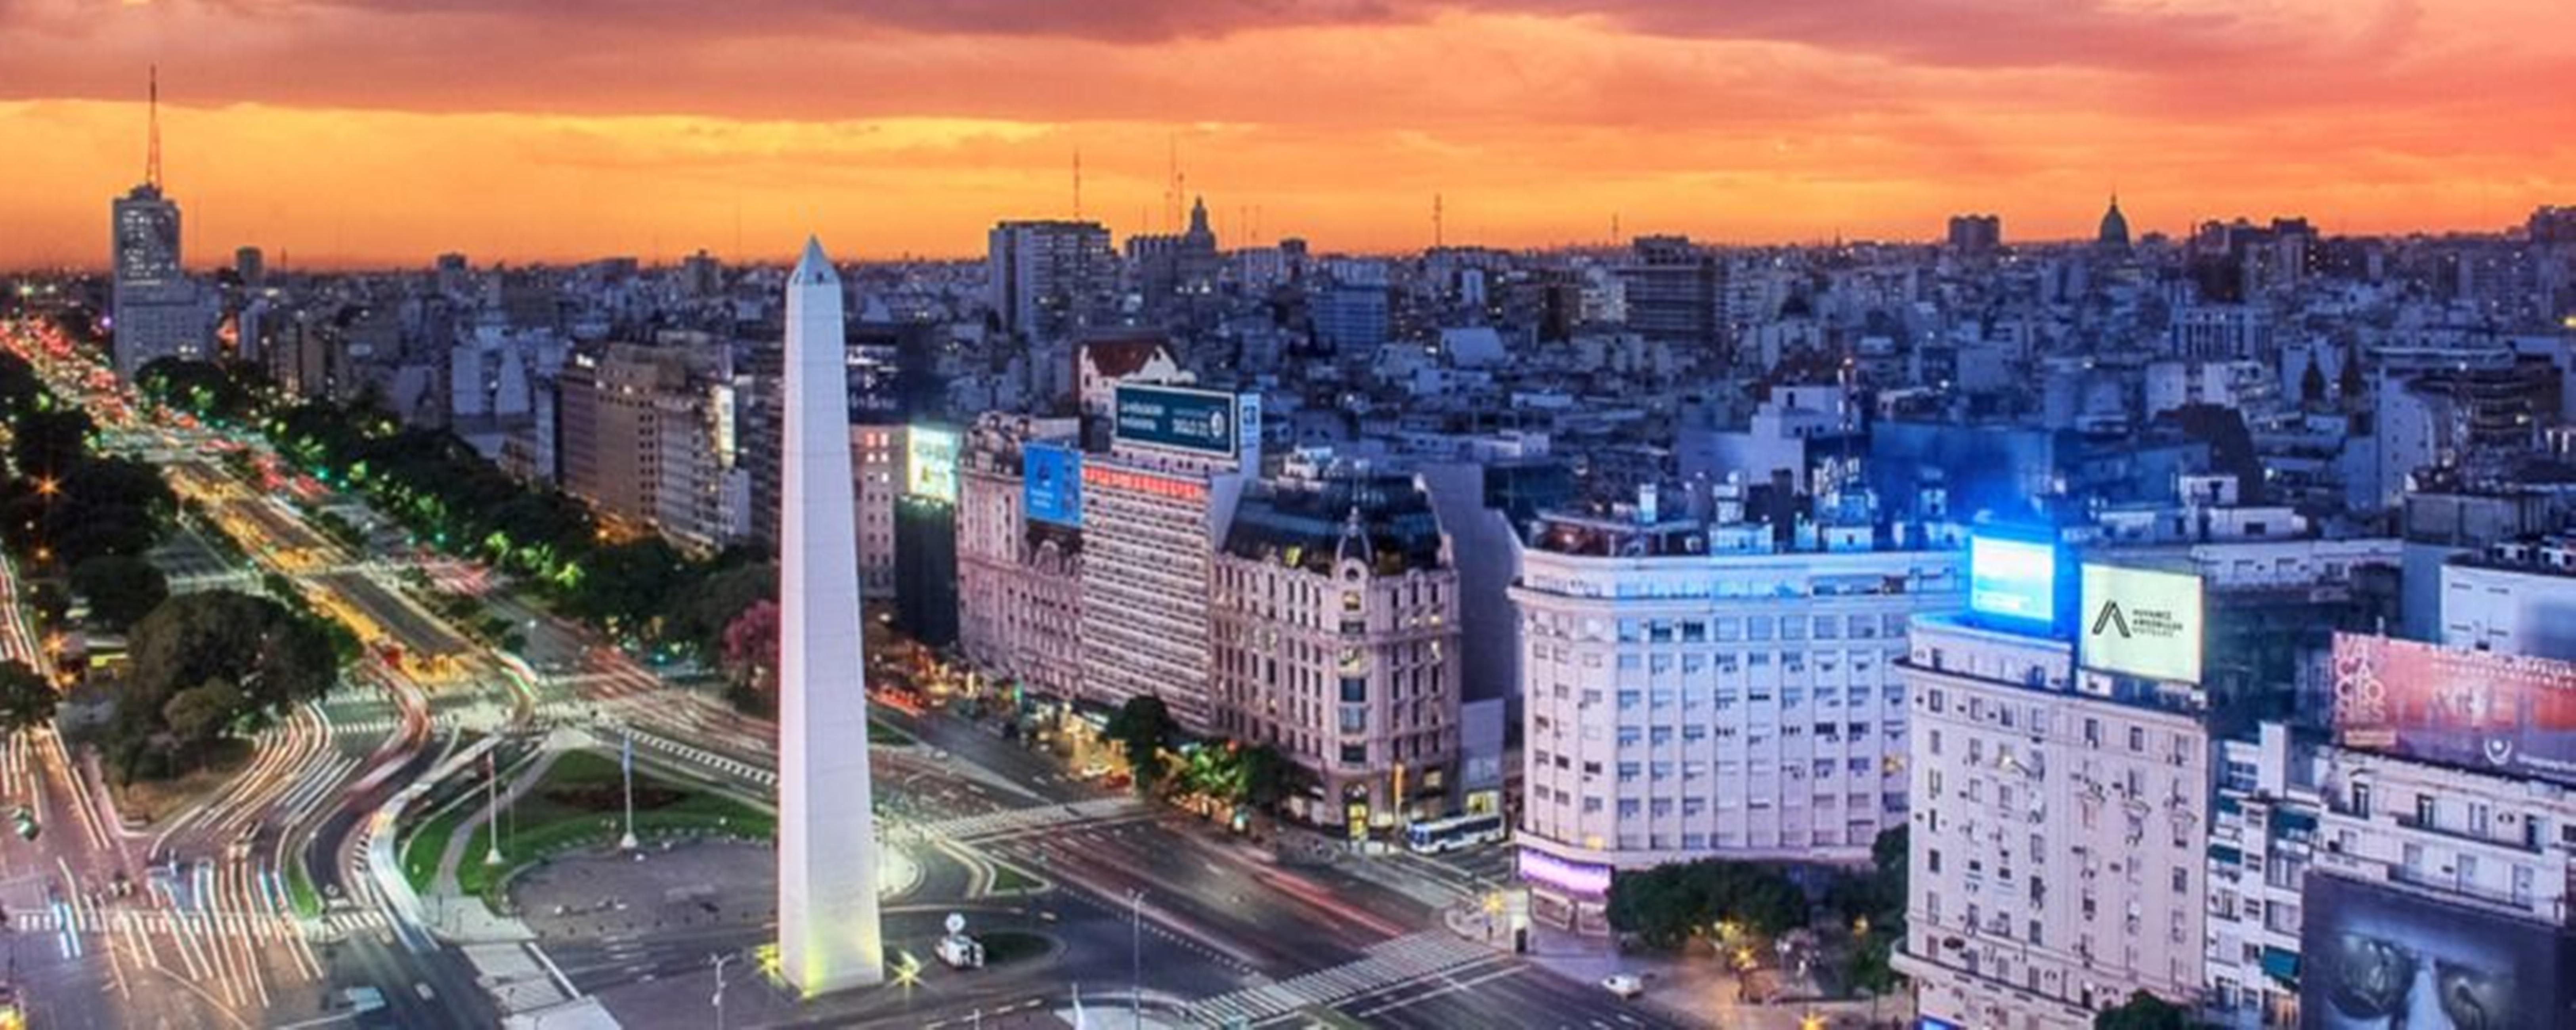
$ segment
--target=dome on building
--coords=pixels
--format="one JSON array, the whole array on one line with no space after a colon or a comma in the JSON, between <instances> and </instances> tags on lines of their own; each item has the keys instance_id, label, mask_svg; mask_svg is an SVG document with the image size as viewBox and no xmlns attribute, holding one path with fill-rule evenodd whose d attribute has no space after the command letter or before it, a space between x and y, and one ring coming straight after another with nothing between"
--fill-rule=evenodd
<instances>
[{"instance_id":1,"label":"dome on building","mask_svg":"<svg viewBox=\"0 0 2576 1030\"><path fill-rule=\"evenodd\" d=\"M2112 247L2126 248L2131 244L2128 224L2118 205L2115 193L2110 200L2109 206L2101 220L2097 240L2100 245Z\"/></svg>"}]
</instances>

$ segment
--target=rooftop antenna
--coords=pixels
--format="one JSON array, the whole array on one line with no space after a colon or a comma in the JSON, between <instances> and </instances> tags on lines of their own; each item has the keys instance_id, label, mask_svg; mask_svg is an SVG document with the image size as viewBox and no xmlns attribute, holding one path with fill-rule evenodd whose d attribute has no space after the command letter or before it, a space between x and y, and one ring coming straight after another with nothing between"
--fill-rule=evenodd
<instances>
[{"instance_id":1,"label":"rooftop antenna","mask_svg":"<svg viewBox=\"0 0 2576 1030\"><path fill-rule=\"evenodd\" d=\"M1167 187L1164 197L1164 232L1175 233L1179 231L1181 184L1181 176L1177 161L1177 133L1167 135Z\"/></svg>"},{"instance_id":2,"label":"rooftop antenna","mask_svg":"<svg viewBox=\"0 0 2576 1030\"><path fill-rule=\"evenodd\" d=\"M1432 214L1432 220L1434 231L1434 248L1439 249L1444 245L1443 232L1443 199L1440 193L1435 193Z\"/></svg>"},{"instance_id":3,"label":"rooftop antenna","mask_svg":"<svg viewBox=\"0 0 2576 1030\"><path fill-rule=\"evenodd\" d=\"M1620 237L1621 231L1620 214L1614 211L1610 220L1610 241L1614 246Z\"/></svg>"},{"instance_id":4,"label":"rooftop antenna","mask_svg":"<svg viewBox=\"0 0 2576 1030\"><path fill-rule=\"evenodd\" d=\"M161 145L157 117L157 64L151 66L149 71L147 108L148 114L148 144L145 183L158 191L162 182Z\"/></svg>"},{"instance_id":5,"label":"rooftop antenna","mask_svg":"<svg viewBox=\"0 0 2576 1030\"><path fill-rule=\"evenodd\" d=\"M1082 217L1082 167L1080 150L1076 148L1073 153L1072 168L1072 187L1073 217L1078 222Z\"/></svg>"}]
</instances>

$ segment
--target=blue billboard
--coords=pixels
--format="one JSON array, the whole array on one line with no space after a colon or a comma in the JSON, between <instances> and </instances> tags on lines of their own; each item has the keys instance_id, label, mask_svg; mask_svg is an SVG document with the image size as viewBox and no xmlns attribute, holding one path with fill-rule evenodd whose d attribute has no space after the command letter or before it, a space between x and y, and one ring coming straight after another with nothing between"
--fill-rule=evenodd
<instances>
[{"instance_id":1,"label":"blue billboard","mask_svg":"<svg viewBox=\"0 0 2576 1030\"><path fill-rule=\"evenodd\" d=\"M1969 609L1975 614L2047 631L2055 628L2059 594L2057 578L2059 552L2055 543L1978 534L1969 539Z\"/></svg>"},{"instance_id":2,"label":"blue billboard","mask_svg":"<svg viewBox=\"0 0 2576 1030\"><path fill-rule=\"evenodd\" d=\"M1030 443L1023 447L1023 499L1026 515L1031 520L1078 528L1081 524L1081 454L1064 444Z\"/></svg>"},{"instance_id":3,"label":"blue billboard","mask_svg":"<svg viewBox=\"0 0 2576 1030\"><path fill-rule=\"evenodd\" d=\"M1217 457L1236 456L1242 432L1257 432L1257 425L1246 426L1235 395L1211 391L1162 386L1121 384L1116 388L1114 434L1118 443L1176 450Z\"/></svg>"}]
</instances>

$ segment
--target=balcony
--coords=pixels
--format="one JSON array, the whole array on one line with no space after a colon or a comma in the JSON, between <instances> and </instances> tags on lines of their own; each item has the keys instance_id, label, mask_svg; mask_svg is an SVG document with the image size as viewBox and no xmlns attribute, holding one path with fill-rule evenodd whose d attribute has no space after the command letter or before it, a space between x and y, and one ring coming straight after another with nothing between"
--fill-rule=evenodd
<instances>
[{"instance_id":1,"label":"balcony","mask_svg":"<svg viewBox=\"0 0 2576 1030\"><path fill-rule=\"evenodd\" d=\"M2400 813L2394 818L2397 825L2405 829L2435 836L2448 840L2463 842L2526 855L2540 855L2543 849L2520 840L2477 834L2465 829L2445 827L2434 821L2423 820L2410 813Z\"/></svg>"}]
</instances>

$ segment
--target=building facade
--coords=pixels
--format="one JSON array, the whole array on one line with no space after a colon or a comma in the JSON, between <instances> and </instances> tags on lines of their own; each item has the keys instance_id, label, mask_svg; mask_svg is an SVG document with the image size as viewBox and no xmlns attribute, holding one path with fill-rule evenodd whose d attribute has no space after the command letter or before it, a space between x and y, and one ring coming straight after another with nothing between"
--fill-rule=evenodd
<instances>
[{"instance_id":1,"label":"building facade","mask_svg":"<svg viewBox=\"0 0 2576 1030\"><path fill-rule=\"evenodd\" d=\"M1315 778L1316 795L1291 801L1292 814L1358 835L1449 812L1459 773L1461 660L1458 576L1426 494L1409 476L1354 476L1332 480L1267 482L1248 491L1213 562L1211 618L1213 730L1229 737L1271 746Z\"/></svg>"},{"instance_id":2,"label":"building facade","mask_svg":"<svg viewBox=\"0 0 2576 1030\"><path fill-rule=\"evenodd\" d=\"M1629 520L1546 515L1522 556L1520 580L1509 592L1521 618L1524 791L1520 844L1565 866L1595 870L1581 882L1607 883L1599 873L1702 858L1863 860L1881 830L1900 823L1906 808L1904 683L1897 674L1910 618L1960 606L1963 588L1955 530L1861 526L1806 537L1782 554L1771 525L1653 518ZM1536 887L1542 916L1600 930L1604 898L1542 879Z\"/></svg>"},{"instance_id":3,"label":"building facade","mask_svg":"<svg viewBox=\"0 0 2576 1030\"><path fill-rule=\"evenodd\" d=\"M1911 790L1908 932L1894 963L1915 982L1920 1015L1956 1026L2015 1030L2087 1030L2099 1012L2144 991L2187 1006L2200 998L2205 970L2210 744L2196 690L2138 682L2079 667L2069 639L1985 628L1957 615L1915 620L1902 669L1913 710L1907 748Z\"/></svg>"}]
</instances>

